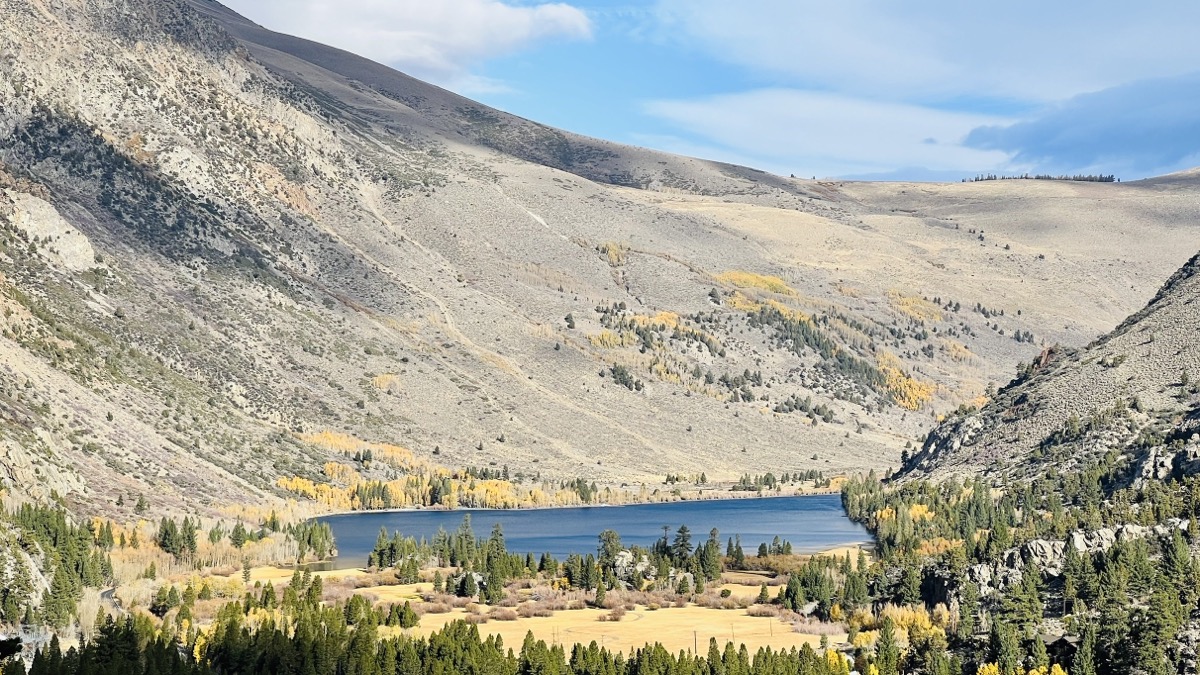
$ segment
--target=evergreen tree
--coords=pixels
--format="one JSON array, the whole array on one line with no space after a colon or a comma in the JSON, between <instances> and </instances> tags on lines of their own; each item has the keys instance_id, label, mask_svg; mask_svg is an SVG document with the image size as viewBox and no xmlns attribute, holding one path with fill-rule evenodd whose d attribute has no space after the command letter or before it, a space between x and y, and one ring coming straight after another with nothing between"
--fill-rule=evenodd
<instances>
[{"instance_id":1,"label":"evergreen tree","mask_svg":"<svg viewBox=\"0 0 1200 675\"><path fill-rule=\"evenodd\" d=\"M896 637L893 620L889 617L884 619L876 644L876 666L880 675L898 675L899 671L900 651Z\"/></svg>"},{"instance_id":2,"label":"evergreen tree","mask_svg":"<svg viewBox=\"0 0 1200 675\"><path fill-rule=\"evenodd\" d=\"M1096 648L1097 632L1095 626L1089 622L1081 633L1081 641L1074 658L1070 671L1074 675L1097 675L1096 662Z\"/></svg>"},{"instance_id":3,"label":"evergreen tree","mask_svg":"<svg viewBox=\"0 0 1200 675\"><path fill-rule=\"evenodd\" d=\"M419 624L420 619L411 605L409 601L406 601L400 611L399 618L399 624L402 629L409 629L414 627Z\"/></svg>"},{"instance_id":4,"label":"evergreen tree","mask_svg":"<svg viewBox=\"0 0 1200 675\"><path fill-rule=\"evenodd\" d=\"M690 529L685 525L681 525L677 531L672 546L671 551L676 564L682 565L686 563L690 556L692 551Z\"/></svg>"},{"instance_id":5,"label":"evergreen tree","mask_svg":"<svg viewBox=\"0 0 1200 675\"><path fill-rule=\"evenodd\" d=\"M230 542L235 548L240 549L244 547L248 539L248 533L243 523L240 520L234 527L229 536Z\"/></svg>"}]
</instances>

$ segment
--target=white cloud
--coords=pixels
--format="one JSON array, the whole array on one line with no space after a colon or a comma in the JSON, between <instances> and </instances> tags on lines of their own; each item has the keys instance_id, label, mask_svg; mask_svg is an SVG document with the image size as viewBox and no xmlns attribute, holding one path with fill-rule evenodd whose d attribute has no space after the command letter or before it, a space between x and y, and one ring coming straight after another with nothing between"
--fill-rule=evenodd
<instances>
[{"instance_id":1,"label":"white cloud","mask_svg":"<svg viewBox=\"0 0 1200 675\"><path fill-rule=\"evenodd\" d=\"M592 25L584 11L565 3L518 5L493 0L224 0L226 6L271 29L339 47L442 85L471 91L494 90L503 85L474 75L470 71L488 59L516 51L536 41L555 38L588 39L592 33Z\"/></svg>"},{"instance_id":2,"label":"white cloud","mask_svg":"<svg viewBox=\"0 0 1200 675\"><path fill-rule=\"evenodd\" d=\"M1200 3L1130 3L1125 0L1093 0L1084 8L1074 3L1048 3L1043 0L1008 0L1002 4L936 0L915 3L886 0L845 0L841 2L816 2L812 0L658 0L660 28L684 44L698 45L717 59L747 67L752 72L771 74L781 84L914 101L951 100L967 96L1042 102L1056 100L1142 78L1178 75L1191 70L1200 59L1200 40L1195 40L1195 27L1200 24Z\"/></svg>"},{"instance_id":3,"label":"white cloud","mask_svg":"<svg viewBox=\"0 0 1200 675\"><path fill-rule=\"evenodd\" d=\"M887 172L898 167L923 166L968 173L1000 165L1007 162L1008 155L998 150L966 148L961 141L973 129L983 126L1008 124L1014 120L990 116L942 111L913 105L875 101L833 94L787 89L766 89L690 100L661 100L647 103L646 112L697 138L690 141L681 138L659 139L656 145L665 150L689 152L684 148L712 149L715 156L738 161L750 156L749 164L783 173L826 176Z\"/></svg>"}]
</instances>

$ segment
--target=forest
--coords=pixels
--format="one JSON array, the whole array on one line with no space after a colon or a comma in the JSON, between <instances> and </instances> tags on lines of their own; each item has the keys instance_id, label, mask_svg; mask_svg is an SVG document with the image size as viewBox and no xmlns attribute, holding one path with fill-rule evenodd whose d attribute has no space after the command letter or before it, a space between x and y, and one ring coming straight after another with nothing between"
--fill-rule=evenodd
<instances>
[{"instance_id":1,"label":"forest","mask_svg":"<svg viewBox=\"0 0 1200 675\"><path fill-rule=\"evenodd\" d=\"M64 652L56 640L43 645L28 668L31 673L177 672L432 673L835 673L959 675L1174 673L1188 669L1192 657L1178 636L1200 604L1200 566L1190 552L1200 513L1200 479L1188 476L1131 488L1118 457L1108 455L1083 472L1047 474L1005 490L978 479L889 483L871 475L844 482L841 499L848 514L875 534L874 555L799 556L779 538L747 554L738 538L697 537L684 525L647 547L626 547L612 529L599 533L595 551L558 560L546 554L508 551L499 525L484 538L475 535L468 515L454 532L441 531L428 542L381 530L367 570L393 575L394 583L434 582L424 601L385 602L325 587L320 576L297 570L287 583L228 582L160 580L153 601L112 614L100 611L92 635ZM528 637L516 651L481 633L468 617L422 637L411 632L442 598L458 598L502 615L539 616L526 591L569 594L595 607L620 607L652 598L666 606L712 603L724 574L757 569L769 575L746 612L773 621L818 622L845 635L815 648L754 651L714 641L704 654L669 653L659 645L619 654L592 645L559 646ZM90 529L73 525L61 508L24 506L7 515L0 624L64 625L75 611L81 588L111 584L114 535L108 524ZM196 523L162 520L151 545L185 558L195 554ZM332 546L325 533L294 530L314 546ZM36 594L28 564L36 564L50 587ZM23 672L24 662L10 659L3 672Z\"/></svg>"}]
</instances>

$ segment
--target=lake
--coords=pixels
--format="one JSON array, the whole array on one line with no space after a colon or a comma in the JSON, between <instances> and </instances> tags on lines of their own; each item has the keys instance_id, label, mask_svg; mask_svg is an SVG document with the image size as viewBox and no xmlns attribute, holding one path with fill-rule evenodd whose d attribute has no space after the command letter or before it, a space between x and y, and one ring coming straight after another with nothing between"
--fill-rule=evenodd
<instances>
[{"instance_id":1,"label":"lake","mask_svg":"<svg viewBox=\"0 0 1200 675\"><path fill-rule=\"evenodd\" d=\"M677 529L686 524L691 531L693 544L705 541L713 527L719 529L723 552L728 538L739 536L747 556L754 556L760 543L769 543L776 536L791 543L795 553L817 552L841 545L873 542L866 529L847 518L838 495L691 501L623 506L604 506L516 510L461 509L452 511L422 510L340 514L316 519L331 525L339 555L327 565L335 569L364 567L381 528L415 538L431 540L440 527L451 533L461 525L464 515L469 514L476 536L486 538L495 524L500 523L509 552L539 554L546 552L561 560L572 554L596 553L599 532L609 528L618 532L625 546L636 545L648 547L663 536L663 526L667 526L672 540Z\"/></svg>"}]
</instances>

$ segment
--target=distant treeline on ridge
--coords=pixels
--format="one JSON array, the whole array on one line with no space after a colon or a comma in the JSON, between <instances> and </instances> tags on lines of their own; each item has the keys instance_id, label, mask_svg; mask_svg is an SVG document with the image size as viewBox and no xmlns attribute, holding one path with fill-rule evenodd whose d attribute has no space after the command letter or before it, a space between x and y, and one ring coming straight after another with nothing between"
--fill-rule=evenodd
<instances>
[{"instance_id":1,"label":"distant treeline on ridge","mask_svg":"<svg viewBox=\"0 0 1200 675\"><path fill-rule=\"evenodd\" d=\"M964 178L961 182L974 182L998 180L1049 180L1094 182L1111 183L1120 181L1114 175L1094 174L1060 175L1038 174L1034 175L1026 174L1015 176L1005 176L993 174L977 175L973 178Z\"/></svg>"}]
</instances>

